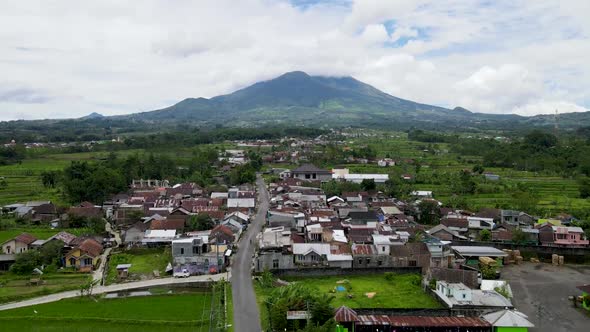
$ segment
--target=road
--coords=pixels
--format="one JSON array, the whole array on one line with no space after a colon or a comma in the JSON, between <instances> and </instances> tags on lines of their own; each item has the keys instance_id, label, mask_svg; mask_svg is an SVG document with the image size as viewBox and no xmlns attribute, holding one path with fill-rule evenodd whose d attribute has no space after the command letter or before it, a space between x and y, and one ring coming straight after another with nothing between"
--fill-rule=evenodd
<instances>
[{"instance_id":1,"label":"road","mask_svg":"<svg viewBox=\"0 0 590 332\"><path fill-rule=\"evenodd\" d=\"M93 294L98 294L115 292L156 286L163 286L173 284L178 284L211 281L218 281L227 277L226 272L221 274L196 276L185 278L167 278L157 279L106 286L98 286L93 289ZM80 295L80 291L67 291L36 298L28 300L0 305L0 311L30 306L40 304L58 301L64 299L76 297Z\"/></svg>"},{"instance_id":2,"label":"road","mask_svg":"<svg viewBox=\"0 0 590 332\"><path fill-rule=\"evenodd\" d=\"M252 221L246 233L239 242L237 255L233 257L232 272L232 283L234 314L234 324L236 332L254 332L262 330L260 323L260 316L253 287L251 271L252 265L252 259L255 248L256 236L261 230L263 225L265 224L266 216L269 206L269 196L265 186L264 180L259 176L257 177L258 197L258 208L256 216Z\"/></svg>"}]
</instances>

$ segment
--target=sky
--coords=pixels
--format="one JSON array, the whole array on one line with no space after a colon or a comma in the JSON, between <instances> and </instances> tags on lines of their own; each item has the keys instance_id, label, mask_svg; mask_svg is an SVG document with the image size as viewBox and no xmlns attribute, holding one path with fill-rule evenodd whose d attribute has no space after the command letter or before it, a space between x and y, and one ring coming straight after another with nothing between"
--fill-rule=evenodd
<instances>
[{"instance_id":1,"label":"sky","mask_svg":"<svg viewBox=\"0 0 590 332\"><path fill-rule=\"evenodd\" d=\"M148 0L136 1L114 0L86 1L62 0L2 0L0 4L0 120L80 117L95 112L107 115L126 114L163 108L189 97L210 97L231 92L259 81L271 79L289 71L301 70L311 75L352 76L396 97L450 108L460 106L475 112L530 115L590 111L590 1L582 0L313 0Z\"/></svg>"}]
</instances>

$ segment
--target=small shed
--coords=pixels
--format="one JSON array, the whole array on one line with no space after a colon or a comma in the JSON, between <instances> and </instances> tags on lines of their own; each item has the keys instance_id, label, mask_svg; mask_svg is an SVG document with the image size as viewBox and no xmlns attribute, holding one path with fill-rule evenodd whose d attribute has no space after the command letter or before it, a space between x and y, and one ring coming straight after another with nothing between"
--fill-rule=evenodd
<instances>
[{"instance_id":1,"label":"small shed","mask_svg":"<svg viewBox=\"0 0 590 332\"><path fill-rule=\"evenodd\" d=\"M116 266L117 274L119 280L125 279L127 278L129 273L129 268L133 265L131 264L120 264Z\"/></svg>"}]
</instances>

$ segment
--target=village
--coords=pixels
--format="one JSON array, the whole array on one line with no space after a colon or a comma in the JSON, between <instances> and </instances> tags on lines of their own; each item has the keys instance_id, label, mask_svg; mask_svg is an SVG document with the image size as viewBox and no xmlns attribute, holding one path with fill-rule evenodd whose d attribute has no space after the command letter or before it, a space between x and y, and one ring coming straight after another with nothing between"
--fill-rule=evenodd
<instances>
[{"instance_id":1,"label":"village","mask_svg":"<svg viewBox=\"0 0 590 332\"><path fill-rule=\"evenodd\" d=\"M126 192L115 193L105 202L86 202L64 209L48 201L16 202L2 207L2 214L30 225L46 225L56 233L42 239L24 231L1 243L0 271L27 270L27 264L34 266L27 288L44 287L44 266L89 276L96 285L122 284L139 281L225 274L230 279L237 254L247 245L255 248L249 273L256 279L271 273L276 283L290 283L284 280L336 276L341 280L331 286L333 291L351 299L362 296L377 303L368 307L339 306L333 315L340 331L450 331L524 331L544 322L530 307L520 308L522 287L520 271L534 265L553 274L568 274L568 264L580 263L590 252L589 240L570 214L557 214L549 218L536 216L523 211L489 207L474 211L451 207L437 199L436 191L414 187L398 199L378 188L393 183L412 183L417 175L400 169L395 175L387 170L403 164L413 164L412 160L365 156L349 157L346 162L374 167L382 172L354 172L344 164L327 170L311 163L318 157L314 147L330 144L325 138L307 140L286 138L279 141L240 141L219 155L220 173L250 163L248 149L258 151L265 166L257 173L265 191L252 182L232 186L218 181L215 192L193 182L172 183L166 179L134 179ZM389 295L378 287L362 294L353 294L350 282L360 275L382 276L387 273L419 276L416 291L433 302L426 307L409 306L382 307L376 302ZM570 295L569 305L562 311L590 310L589 284L583 275L571 278L579 284L554 287L569 291L558 299L545 299L547 307ZM296 319L306 319L307 312L297 314L285 312L290 328ZM481 175L485 181L498 181L499 175L487 172ZM253 227L257 213L264 215L263 228ZM253 233L251 243L244 244L247 232ZM23 299L42 294L26 291ZM42 260L47 252L52 252L50 261ZM10 287L10 281L0 287ZM260 212L261 205L269 207Z\"/></svg>"}]
</instances>

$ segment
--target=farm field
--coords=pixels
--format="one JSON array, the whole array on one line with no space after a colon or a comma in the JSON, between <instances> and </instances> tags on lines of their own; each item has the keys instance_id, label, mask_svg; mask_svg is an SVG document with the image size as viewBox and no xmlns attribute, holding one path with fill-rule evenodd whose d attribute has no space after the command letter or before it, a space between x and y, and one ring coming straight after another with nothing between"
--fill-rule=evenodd
<instances>
[{"instance_id":1,"label":"farm field","mask_svg":"<svg viewBox=\"0 0 590 332\"><path fill-rule=\"evenodd\" d=\"M208 331L209 325L211 294L183 294L181 295L171 295L136 297L132 297L120 299L96 299L80 298L64 300L57 302L10 310L0 312L0 326L8 331L128 331L132 330L143 331Z\"/></svg>"},{"instance_id":2,"label":"farm field","mask_svg":"<svg viewBox=\"0 0 590 332\"><path fill-rule=\"evenodd\" d=\"M62 231L65 231L72 234L77 236L91 233L90 229L84 228L64 228L66 229L58 228L53 229L49 227L25 227L17 226L17 227L4 230L0 230L0 244L8 240L13 238L18 235L25 232L31 234L39 239L43 239L44 240Z\"/></svg>"},{"instance_id":3,"label":"farm field","mask_svg":"<svg viewBox=\"0 0 590 332\"><path fill-rule=\"evenodd\" d=\"M333 307L338 307L343 305L353 308L439 308L440 306L434 298L424 292L420 286L414 283L421 280L419 275L407 274L394 275L389 279L383 274L376 275L346 276L329 276L318 278L285 278L286 280L301 283L309 287L314 288L326 296L334 296L334 300L331 303ZM344 289L343 291L336 290L337 288ZM353 295L349 298L349 294Z\"/></svg>"},{"instance_id":4,"label":"farm field","mask_svg":"<svg viewBox=\"0 0 590 332\"><path fill-rule=\"evenodd\" d=\"M107 278L107 284L117 282L117 273L116 266L120 264L131 264L129 271L129 276L128 280L135 279L149 279L153 278L153 271L158 270L160 275L164 275L167 264L171 261L171 254L169 249L134 249L127 251L111 255L109 262L109 266Z\"/></svg>"},{"instance_id":5,"label":"farm field","mask_svg":"<svg viewBox=\"0 0 590 332\"><path fill-rule=\"evenodd\" d=\"M40 296L66 291L79 289L80 286L88 282L90 278L89 274L66 273L49 273L45 274L41 277L43 284L36 286L29 285L30 280L30 276L16 276L8 273L6 274L0 274L0 303L5 303Z\"/></svg>"}]
</instances>

